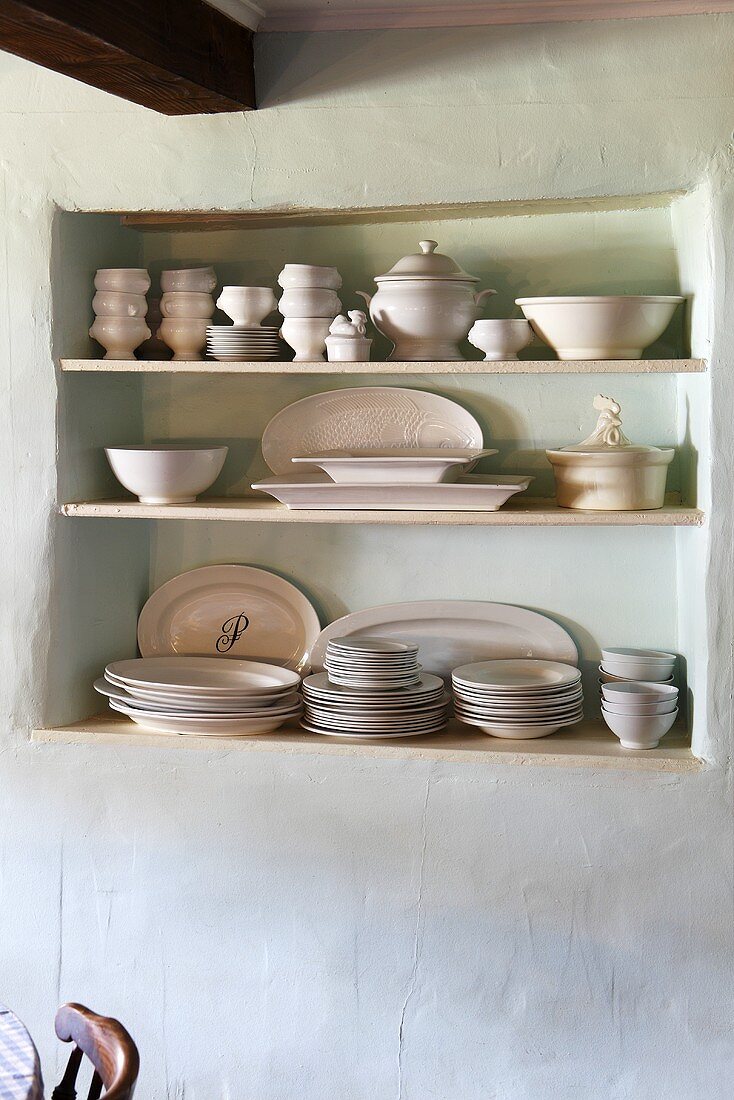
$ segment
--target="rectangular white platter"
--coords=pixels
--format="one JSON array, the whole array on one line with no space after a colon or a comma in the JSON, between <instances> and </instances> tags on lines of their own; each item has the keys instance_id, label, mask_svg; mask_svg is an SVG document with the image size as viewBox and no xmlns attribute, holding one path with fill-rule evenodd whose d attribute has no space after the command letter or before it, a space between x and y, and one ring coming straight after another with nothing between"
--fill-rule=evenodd
<instances>
[{"instance_id":1,"label":"rectangular white platter","mask_svg":"<svg viewBox=\"0 0 734 1100\"><path fill-rule=\"evenodd\" d=\"M513 494L525 490L532 481L531 477L500 475L472 478L449 483L401 485L352 484L334 483L325 474L298 474L272 477L253 484L252 489L266 491L291 509L359 510L486 511L497 511Z\"/></svg>"}]
</instances>

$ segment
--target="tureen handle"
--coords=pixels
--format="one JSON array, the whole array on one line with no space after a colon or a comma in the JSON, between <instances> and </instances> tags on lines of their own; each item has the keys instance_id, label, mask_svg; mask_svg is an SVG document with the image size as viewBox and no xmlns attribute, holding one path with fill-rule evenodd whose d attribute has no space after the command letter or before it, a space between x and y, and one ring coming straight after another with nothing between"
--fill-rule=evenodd
<instances>
[{"instance_id":1,"label":"tureen handle","mask_svg":"<svg viewBox=\"0 0 734 1100\"><path fill-rule=\"evenodd\" d=\"M497 291L493 289L486 289L479 292L474 295L475 304L479 305L483 298L489 296L495 295Z\"/></svg>"},{"instance_id":2,"label":"tureen handle","mask_svg":"<svg viewBox=\"0 0 734 1100\"><path fill-rule=\"evenodd\" d=\"M366 292L356 291L356 294L364 299L368 307L369 307L372 299L372 295L371 295Z\"/></svg>"}]
</instances>

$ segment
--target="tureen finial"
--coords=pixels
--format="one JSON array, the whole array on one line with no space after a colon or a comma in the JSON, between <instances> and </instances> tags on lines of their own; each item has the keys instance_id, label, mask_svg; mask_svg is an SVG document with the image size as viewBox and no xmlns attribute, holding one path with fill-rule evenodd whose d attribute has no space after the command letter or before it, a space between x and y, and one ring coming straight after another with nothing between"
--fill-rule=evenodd
<instances>
[{"instance_id":1,"label":"tureen finial","mask_svg":"<svg viewBox=\"0 0 734 1100\"><path fill-rule=\"evenodd\" d=\"M630 441L621 430L622 422L620 418L621 407L619 403L612 398L597 393L592 404L600 413L595 430L579 445L601 445L610 447L629 446Z\"/></svg>"},{"instance_id":2,"label":"tureen finial","mask_svg":"<svg viewBox=\"0 0 734 1100\"><path fill-rule=\"evenodd\" d=\"M438 242L430 240L419 241L419 246L424 254L431 254L435 251L438 246Z\"/></svg>"}]
</instances>

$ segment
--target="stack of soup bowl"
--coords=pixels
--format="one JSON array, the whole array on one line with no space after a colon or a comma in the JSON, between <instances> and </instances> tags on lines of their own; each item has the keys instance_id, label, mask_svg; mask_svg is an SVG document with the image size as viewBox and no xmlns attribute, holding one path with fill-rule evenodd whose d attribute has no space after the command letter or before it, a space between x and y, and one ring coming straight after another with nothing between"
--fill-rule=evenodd
<instances>
[{"instance_id":1,"label":"stack of soup bowl","mask_svg":"<svg viewBox=\"0 0 734 1100\"><path fill-rule=\"evenodd\" d=\"M330 324L341 311L342 304L336 292L342 286L342 280L336 268L301 264L286 264L277 279L284 292L280 299L278 309L285 319L280 331L283 338L295 352L294 361L323 361Z\"/></svg>"},{"instance_id":2,"label":"stack of soup bowl","mask_svg":"<svg viewBox=\"0 0 734 1100\"><path fill-rule=\"evenodd\" d=\"M88 334L106 349L105 359L131 360L135 358L135 349L152 335L146 323L147 305L146 294L150 286L150 277L146 269L132 268L97 269L94 282L96 292L92 303L96 318Z\"/></svg>"},{"instance_id":3,"label":"stack of soup bowl","mask_svg":"<svg viewBox=\"0 0 734 1100\"><path fill-rule=\"evenodd\" d=\"M207 327L215 308L212 292L217 284L216 275L212 267L166 270L161 273L161 287L163 294L159 304L163 320L158 331L159 338L174 351L173 360L199 360L206 340Z\"/></svg>"},{"instance_id":4,"label":"stack of soup bowl","mask_svg":"<svg viewBox=\"0 0 734 1100\"><path fill-rule=\"evenodd\" d=\"M661 737L669 731L677 717L678 688L672 684L676 658L675 654L659 651L622 648L602 649L601 678L602 714L607 725L619 739L623 747L633 749L649 749L657 746Z\"/></svg>"}]
</instances>

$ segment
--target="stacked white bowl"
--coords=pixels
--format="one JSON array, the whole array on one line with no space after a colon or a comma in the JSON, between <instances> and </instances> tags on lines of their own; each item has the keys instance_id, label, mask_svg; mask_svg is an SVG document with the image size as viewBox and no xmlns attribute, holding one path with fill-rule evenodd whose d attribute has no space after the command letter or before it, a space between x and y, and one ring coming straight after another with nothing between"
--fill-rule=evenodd
<instances>
[{"instance_id":1,"label":"stacked white bowl","mask_svg":"<svg viewBox=\"0 0 734 1100\"><path fill-rule=\"evenodd\" d=\"M94 280L95 292L92 304L95 314L95 320L89 330L89 335L106 349L105 359L131 360L135 358L135 350L152 335L145 321L148 308L146 294L150 286L150 277L146 269L132 268L97 269Z\"/></svg>"},{"instance_id":2,"label":"stacked white bowl","mask_svg":"<svg viewBox=\"0 0 734 1100\"><path fill-rule=\"evenodd\" d=\"M278 307L273 288L265 287L224 285L216 306L232 319L233 325L209 325L207 329L207 353L215 359L223 361L251 361L278 360L281 356L282 346L279 335L279 326L264 326L261 322Z\"/></svg>"},{"instance_id":3,"label":"stacked white bowl","mask_svg":"<svg viewBox=\"0 0 734 1100\"><path fill-rule=\"evenodd\" d=\"M143 728L162 734L208 736L236 736L271 732L301 713L302 701L298 691L301 681L297 673L274 665L237 659L172 656L115 661L107 666L103 677L94 682L95 690L108 697L110 709L127 716Z\"/></svg>"},{"instance_id":4,"label":"stacked white bowl","mask_svg":"<svg viewBox=\"0 0 734 1100\"><path fill-rule=\"evenodd\" d=\"M583 694L580 669L572 665L544 660L520 658L479 662L457 667L452 674L455 715L460 722L477 727L492 736L510 739L528 739L546 736L583 720Z\"/></svg>"},{"instance_id":5,"label":"stacked white bowl","mask_svg":"<svg viewBox=\"0 0 734 1100\"><path fill-rule=\"evenodd\" d=\"M602 650L602 661L599 667L603 717L607 725L619 739L623 747L633 749L649 749L657 746L661 737L667 733L677 718L678 688L673 685L676 654L648 649L611 648Z\"/></svg>"},{"instance_id":6,"label":"stacked white bowl","mask_svg":"<svg viewBox=\"0 0 734 1100\"><path fill-rule=\"evenodd\" d=\"M278 277L278 282L284 292L280 299L278 308L285 320L280 330L283 338L295 352L294 361L322 361L331 322L341 312L342 304L336 292L342 286L342 280L336 268L302 264L286 264Z\"/></svg>"},{"instance_id":7,"label":"stacked white bowl","mask_svg":"<svg viewBox=\"0 0 734 1100\"><path fill-rule=\"evenodd\" d=\"M448 700L441 677L422 674L417 660L418 644L365 636L333 639L328 643L325 664L327 672L307 677L303 684L305 709L302 726L312 732L355 740L399 738L437 732L446 725Z\"/></svg>"},{"instance_id":8,"label":"stacked white bowl","mask_svg":"<svg viewBox=\"0 0 734 1100\"><path fill-rule=\"evenodd\" d=\"M160 310L163 318L158 333L159 338L174 351L173 360L199 361L202 357L202 352L206 339L207 327L215 308L212 292L217 284L216 274L211 266L202 268L171 269L161 272L161 289Z\"/></svg>"}]
</instances>

